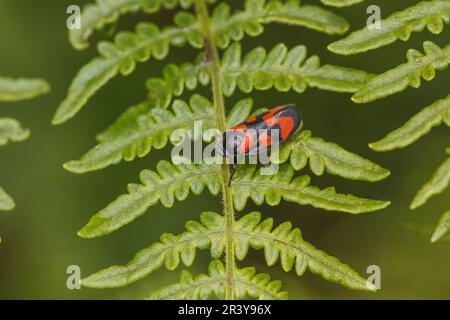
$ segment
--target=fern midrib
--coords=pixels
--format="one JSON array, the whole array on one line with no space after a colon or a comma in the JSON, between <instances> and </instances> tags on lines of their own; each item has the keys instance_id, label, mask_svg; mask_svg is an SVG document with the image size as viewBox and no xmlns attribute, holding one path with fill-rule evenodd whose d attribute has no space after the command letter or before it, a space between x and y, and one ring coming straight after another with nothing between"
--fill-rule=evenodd
<instances>
[{"instance_id":1,"label":"fern midrib","mask_svg":"<svg viewBox=\"0 0 450 320\"><path fill-rule=\"evenodd\" d=\"M261 72L269 73L275 75L280 75L287 76L291 78L297 77L299 76L305 79L309 77L302 72L301 68L297 69L293 68L288 68L278 67L280 68L272 67L268 67L262 66L260 67L241 67L238 69L225 69L223 72L224 74L229 75L236 77L245 74L250 73L255 74Z\"/></svg>"},{"instance_id":2,"label":"fern midrib","mask_svg":"<svg viewBox=\"0 0 450 320\"><path fill-rule=\"evenodd\" d=\"M195 0L195 5L197 14L205 40L205 60L207 61L211 79L214 102L219 130L223 132L227 129L224 97L222 90L220 63L217 47L215 45L208 9L204 0ZM223 203L226 228L226 266L226 283L225 298L228 300L235 300L234 282L235 266L235 261L234 238L233 234L235 221L234 214L233 196L232 191L228 184L230 179L230 171L228 166L225 162L222 166L222 181Z\"/></svg>"},{"instance_id":3,"label":"fern midrib","mask_svg":"<svg viewBox=\"0 0 450 320\"><path fill-rule=\"evenodd\" d=\"M319 80L330 80L330 78L322 75L319 73L324 65L319 65L308 70L303 66L296 68L279 66L281 67L268 67L264 66L256 67L241 67L237 69L230 68L223 70L223 74L229 76L236 78L243 74L251 74L254 76L260 72L267 73L274 76L287 76L291 81L298 77L304 80L309 85L311 85L312 80L316 79ZM367 79L370 80L374 76L368 73L367 74ZM314 55L308 59L315 57ZM330 65L328 66L337 67Z\"/></svg>"},{"instance_id":4,"label":"fern midrib","mask_svg":"<svg viewBox=\"0 0 450 320\"><path fill-rule=\"evenodd\" d=\"M278 190L290 192L294 192L299 194L303 193L304 194L308 194L309 196L313 196L314 198L323 200L327 202L331 202L328 200L323 198L319 198L303 191L307 188L312 186L305 186L300 189L296 186L283 186L279 184L268 183L260 182L262 181L252 182L241 182L237 181L232 183L233 186L240 187L244 186L246 187L261 188L268 189L272 189L276 188ZM318 189L322 192L323 190ZM288 183L290 184L292 181Z\"/></svg>"},{"instance_id":5,"label":"fern midrib","mask_svg":"<svg viewBox=\"0 0 450 320\"><path fill-rule=\"evenodd\" d=\"M436 127L440 125L444 122L444 118L446 114L450 111L450 99L447 104L443 103L443 105L441 108L437 108L426 117L422 120L421 118L421 123L424 124L429 124L430 126L429 132L431 130L431 128ZM396 141L400 138L398 137L406 136L410 136L411 134L422 130L423 127L419 126L420 127L414 127L413 130L409 130L404 132L403 135L394 137Z\"/></svg>"},{"instance_id":6,"label":"fern midrib","mask_svg":"<svg viewBox=\"0 0 450 320\"><path fill-rule=\"evenodd\" d=\"M307 152L312 153L318 155L325 162L326 162L325 157L326 156L327 159L331 159L334 163L339 163L343 166L348 166L348 163L347 163L336 157L333 154L327 153L323 156L324 154L323 150L319 150L315 148L314 148L310 145L306 145L304 141L301 140L303 139L300 139L296 141L296 142L299 147L304 149L304 152L308 154L308 158L311 155ZM352 163L350 167L354 170L356 168L363 170L367 170L363 167L357 167L359 163ZM328 149L325 151L329 151Z\"/></svg>"},{"instance_id":7,"label":"fern midrib","mask_svg":"<svg viewBox=\"0 0 450 320\"><path fill-rule=\"evenodd\" d=\"M441 107L440 108L436 108L426 117L420 122L425 123L435 124L432 126L437 126L441 125L444 120L445 115L449 112L450 112L450 100L449 98L447 102L445 98L444 100ZM416 127L414 131L420 130L421 129Z\"/></svg>"}]
</instances>

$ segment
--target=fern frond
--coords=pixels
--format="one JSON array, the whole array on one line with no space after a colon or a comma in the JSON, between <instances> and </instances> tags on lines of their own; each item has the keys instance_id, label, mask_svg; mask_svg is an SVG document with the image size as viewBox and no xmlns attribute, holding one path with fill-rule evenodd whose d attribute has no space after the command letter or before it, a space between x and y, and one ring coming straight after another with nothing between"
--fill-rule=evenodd
<instances>
[{"instance_id":1,"label":"fern frond","mask_svg":"<svg viewBox=\"0 0 450 320\"><path fill-rule=\"evenodd\" d=\"M335 143L325 141L321 138L312 137L311 131L305 130L294 136L283 144L280 149L279 156L279 162L282 163L289 161L295 170L301 170L309 163L310 168L313 173L320 176L326 171L332 174L340 176L347 179L367 181L373 182L382 180L391 175L389 171L376 164L353 153L347 151ZM272 157L276 163L276 153Z\"/></svg>"},{"instance_id":2,"label":"fern frond","mask_svg":"<svg viewBox=\"0 0 450 320\"><path fill-rule=\"evenodd\" d=\"M444 213L440 219L435 229L431 239L431 242L435 243L436 242L442 239L447 235L450 234L450 211Z\"/></svg>"},{"instance_id":3,"label":"fern frond","mask_svg":"<svg viewBox=\"0 0 450 320\"><path fill-rule=\"evenodd\" d=\"M49 84L45 81L40 79L14 79L10 78L0 77L0 101L14 101L25 100L33 98L37 96L45 94L49 92L50 88Z\"/></svg>"},{"instance_id":4,"label":"fern frond","mask_svg":"<svg viewBox=\"0 0 450 320\"><path fill-rule=\"evenodd\" d=\"M366 1L364 0L322 0L320 1L326 5L336 7L345 7L354 5Z\"/></svg>"},{"instance_id":5,"label":"fern frond","mask_svg":"<svg viewBox=\"0 0 450 320\"><path fill-rule=\"evenodd\" d=\"M313 56L306 60L307 52L306 46L296 46L290 50L283 44L279 44L267 53L265 49L261 47L253 49L241 60L241 47L240 43L235 43L226 50L223 56L221 70L223 77L223 88L225 96L232 96L237 86L244 93L250 93L254 88L258 90L267 90L274 87L279 91L285 92L292 89L301 94L309 87L338 92L355 92L362 88L365 83L373 77L363 71L338 66L328 65L321 66L319 56Z\"/></svg>"},{"instance_id":6,"label":"fern frond","mask_svg":"<svg viewBox=\"0 0 450 320\"><path fill-rule=\"evenodd\" d=\"M174 20L176 27L170 26L161 29L153 23L139 23L135 33L127 32L121 32L116 35L114 43L108 42L101 42L98 47L99 52L101 57L95 58L81 69L73 81L69 89L68 95L58 108L53 120L53 124L59 124L74 116L98 90L119 73L125 76L130 74L135 70L137 62L144 62L148 60L151 55L160 60L166 57L168 53L170 45L178 46L183 45L187 40L193 47L203 47L203 39L199 30L195 18L192 14L185 12L178 12Z\"/></svg>"},{"instance_id":7,"label":"fern frond","mask_svg":"<svg viewBox=\"0 0 450 320\"><path fill-rule=\"evenodd\" d=\"M437 101L425 108L403 125L403 126L387 135L386 137L376 142L369 144L370 148L376 151L390 151L392 150L406 147L412 144L430 132L433 127L437 127L443 123L450 127L450 95L445 98Z\"/></svg>"},{"instance_id":8,"label":"fern frond","mask_svg":"<svg viewBox=\"0 0 450 320\"><path fill-rule=\"evenodd\" d=\"M366 281L347 265L332 257L303 240L299 229L292 229L291 223L284 223L273 230L273 219L269 218L261 222L261 213L253 212L238 220L233 231L236 255L239 260L243 260L247 256L249 247L259 250L264 249L267 264L272 267L279 259L283 268L287 273L295 266L296 273L299 277L309 268L313 273L318 274L326 279L353 289L366 290L374 289L367 286ZM126 286L147 276L164 266L167 270L174 270L182 264L190 267L194 261L197 249L204 250L209 249L213 259L218 259L222 256L225 247L226 231L224 217L214 212L203 212L200 217L200 222L188 221L185 225L187 231L177 236L172 234L163 234L160 241L137 253L133 259L124 266L117 265L101 270L82 280L83 286L97 288L109 288Z\"/></svg>"},{"instance_id":9,"label":"fern frond","mask_svg":"<svg viewBox=\"0 0 450 320\"><path fill-rule=\"evenodd\" d=\"M381 21L382 29L370 29L366 27L350 34L350 35L343 39L330 44L327 48L332 52L343 55L349 55L364 52L382 47L390 44L398 40L407 41L410 37L412 32L421 32L426 26L432 34L438 34L442 32L444 28L444 24L450 24L450 1L446 0L434 0L430 1L423 1L403 11L395 13L387 18Z\"/></svg>"},{"instance_id":10,"label":"fern frond","mask_svg":"<svg viewBox=\"0 0 450 320\"><path fill-rule=\"evenodd\" d=\"M303 240L301 232L298 228L293 229L290 222L286 222L273 229L273 219L269 218L261 222L261 214L258 212L253 212L236 221L235 234L236 232L235 243L236 256L239 260L243 260L247 255L249 246L255 249L264 249L265 258L268 265L273 266L279 259L283 269L287 272L294 268L298 276L302 276L308 268L314 273L319 275L329 281L334 282L349 288L359 290L372 290L376 289L368 285L367 281L363 278L349 266L341 262L336 258L329 255Z\"/></svg>"},{"instance_id":11,"label":"fern frond","mask_svg":"<svg viewBox=\"0 0 450 320\"><path fill-rule=\"evenodd\" d=\"M182 272L179 283L163 288L151 294L149 299L154 300L179 300L183 299L192 300L206 300L212 297L219 299L225 299L225 290L226 274L224 265L221 261L215 260L210 263L208 270L208 275L202 274L194 277L187 271ZM272 280L268 274L262 273L257 274L255 268L251 267L241 269L237 269L233 281L236 299L241 299L250 298L262 300L284 300L288 298L288 293L281 290L281 281L277 280Z\"/></svg>"},{"instance_id":12,"label":"fern frond","mask_svg":"<svg viewBox=\"0 0 450 320\"><path fill-rule=\"evenodd\" d=\"M15 205L13 200L0 186L0 211L8 211L14 209Z\"/></svg>"},{"instance_id":13,"label":"fern frond","mask_svg":"<svg viewBox=\"0 0 450 320\"><path fill-rule=\"evenodd\" d=\"M167 27L161 30L156 25L149 23L142 23L138 25L136 33L124 32L119 33L116 37L115 43L103 42L99 45L100 58L96 58L82 68L71 84L68 95L58 108L53 120L53 124L61 124L75 115L99 89L119 73L127 75L134 71L137 62L147 61L152 53L156 59L162 59L167 55L170 44L179 46L189 42L192 46L199 48L203 47L203 39L197 21L192 14L185 12L179 12L175 17L175 27ZM266 4L264 0L247 0L245 9L230 16L230 9L228 5L223 3L216 7L212 16L213 34L217 45L224 48L229 44L230 40L240 40L245 33L251 36L257 36L263 32L262 24L274 22L296 25L301 25L329 33L336 33L345 32L348 28L348 24L343 18L323 9L313 6L300 6L299 1L291 0L284 3L280 1L271 1Z\"/></svg>"},{"instance_id":14,"label":"fern frond","mask_svg":"<svg viewBox=\"0 0 450 320\"><path fill-rule=\"evenodd\" d=\"M446 69L450 63L450 44L443 49L430 41L425 41L423 45L425 53L425 55L415 49L410 49L407 54L407 58L408 62L377 76L372 79L351 98L355 103L366 103L395 94L404 90L410 86L418 89L421 85L421 78L429 82L436 77L436 70L442 71Z\"/></svg>"},{"instance_id":15,"label":"fern frond","mask_svg":"<svg viewBox=\"0 0 450 320\"><path fill-rule=\"evenodd\" d=\"M89 46L88 39L96 29L101 29L106 25L116 22L122 14L123 15L139 11L142 11L146 13L153 13L159 11L161 7L168 9L172 9L179 5L186 10L193 4L193 0L96 0L95 3L89 4L83 8L81 18L81 29L73 29L69 31L69 39L73 47L79 50L85 49ZM211 3L216 0L206 0Z\"/></svg>"},{"instance_id":16,"label":"fern frond","mask_svg":"<svg viewBox=\"0 0 450 320\"><path fill-rule=\"evenodd\" d=\"M444 191L448 186L450 182L450 157L441 164L432 177L417 193L415 197L410 206L411 209L413 210L423 205L432 197ZM450 147L447 151L447 154L450 156Z\"/></svg>"},{"instance_id":17,"label":"fern frond","mask_svg":"<svg viewBox=\"0 0 450 320\"><path fill-rule=\"evenodd\" d=\"M4 146L10 142L17 142L22 141L27 139L29 135L29 130L23 129L18 121L14 119L8 118L0 118L0 146Z\"/></svg>"},{"instance_id":18,"label":"fern frond","mask_svg":"<svg viewBox=\"0 0 450 320\"><path fill-rule=\"evenodd\" d=\"M309 5L301 5L299 0L289 0L285 1L275 0L271 1L261 0L247 0L245 3L245 9L231 14L229 4L221 3L215 8L212 14L212 28L214 35L216 45L221 48L227 48L231 40L236 41L240 41L245 33L251 36L256 36L262 33L264 29L263 25L273 22L297 26L303 26L314 30L332 35L345 33L349 28L349 23L342 17L320 7Z\"/></svg>"},{"instance_id":19,"label":"fern frond","mask_svg":"<svg viewBox=\"0 0 450 320\"><path fill-rule=\"evenodd\" d=\"M128 194L121 195L114 201L91 218L88 224L78 232L79 236L85 238L92 238L102 236L110 233L131 222L135 219L140 216L151 206L153 206L160 202L165 207L172 207L174 203L175 199L179 201L186 199L190 192L196 195L201 194L206 186L213 195L219 194L221 187L221 169L219 165L176 165L164 160L158 163L156 172L149 170L145 170L140 173L141 184L128 184Z\"/></svg>"},{"instance_id":20,"label":"fern frond","mask_svg":"<svg viewBox=\"0 0 450 320\"><path fill-rule=\"evenodd\" d=\"M118 126L116 131L109 130L108 138L101 142L85 154L80 160L67 162L63 167L68 170L75 173L83 173L104 168L110 165L119 163L123 159L127 161L131 161L138 157L144 157L150 152L152 148L160 149L166 146L172 133L177 129L185 129L192 132L194 125L194 121L202 121L202 125L204 130L212 128L216 128L216 121L214 117L215 111L211 102L205 98L196 94L191 97L188 104L181 100L176 100L173 104L172 111L159 108L153 108L138 117L135 122L126 123L124 126ZM145 109L142 105L138 105L132 110Z\"/></svg>"},{"instance_id":21,"label":"fern frond","mask_svg":"<svg viewBox=\"0 0 450 320\"><path fill-rule=\"evenodd\" d=\"M361 198L351 195L338 194L334 188L330 187L323 190L309 185L311 179L307 176L303 176L293 179L294 174L294 170L289 164L284 164L279 167L279 171L274 175L262 175L260 170L257 171L255 167L248 166L239 168L232 182L233 199L235 208L240 211L244 209L249 198L251 198L258 206L265 202L271 206L275 206L279 204L282 199L302 205L311 205L314 207L331 211L336 211L357 214L380 210L388 206L390 202L384 201L372 200Z\"/></svg>"}]
</instances>

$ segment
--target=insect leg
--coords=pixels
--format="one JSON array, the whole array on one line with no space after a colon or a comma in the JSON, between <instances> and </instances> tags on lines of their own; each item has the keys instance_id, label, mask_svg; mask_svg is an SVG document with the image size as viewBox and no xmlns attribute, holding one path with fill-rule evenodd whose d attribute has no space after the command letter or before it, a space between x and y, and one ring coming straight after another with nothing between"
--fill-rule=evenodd
<instances>
[{"instance_id":1,"label":"insect leg","mask_svg":"<svg viewBox=\"0 0 450 320\"><path fill-rule=\"evenodd\" d=\"M235 172L236 172L237 166L237 164L233 164L232 167L232 169L228 184L229 188L231 186L231 182Z\"/></svg>"}]
</instances>

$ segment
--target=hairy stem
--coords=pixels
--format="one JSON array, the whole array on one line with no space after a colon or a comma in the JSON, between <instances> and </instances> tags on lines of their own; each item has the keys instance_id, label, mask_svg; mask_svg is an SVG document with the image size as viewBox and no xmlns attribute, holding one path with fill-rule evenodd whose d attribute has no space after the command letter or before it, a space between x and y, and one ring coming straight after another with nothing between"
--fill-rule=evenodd
<instances>
[{"instance_id":1,"label":"hairy stem","mask_svg":"<svg viewBox=\"0 0 450 320\"><path fill-rule=\"evenodd\" d=\"M211 24L207 6L204 0L196 0L195 2L197 15L199 19L200 24L205 40L205 54L204 59L208 66L212 84L213 96L219 130L226 131L226 118L224 100L224 96L222 91L220 67L220 62L217 48L214 43L211 30ZM234 233L234 226L235 222L232 192L228 184L230 177L230 168L225 162L222 166L222 181L223 199L224 213L226 224L226 278L225 283L226 287L225 298L230 301L235 298L233 285L235 268Z\"/></svg>"}]
</instances>

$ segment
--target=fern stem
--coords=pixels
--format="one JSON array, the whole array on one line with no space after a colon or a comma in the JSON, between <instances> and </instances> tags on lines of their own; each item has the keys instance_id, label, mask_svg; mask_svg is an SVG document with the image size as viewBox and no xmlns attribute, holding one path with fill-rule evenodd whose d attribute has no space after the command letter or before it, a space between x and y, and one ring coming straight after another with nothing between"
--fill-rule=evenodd
<instances>
[{"instance_id":1,"label":"fern stem","mask_svg":"<svg viewBox=\"0 0 450 320\"><path fill-rule=\"evenodd\" d=\"M219 130L226 131L226 117L224 99L224 95L222 91L220 65L220 61L217 48L212 35L210 18L207 6L204 0L195 0L196 11L205 40L205 48L204 59L207 64L211 78L214 104L216 109L216 114ZM228 184L230 177L230 168L225 162L222 166L222 179L223 201L224 212L226 228L226 269L225 292L225 299L232 300L235 298L234 286L235 262L234 237L234 227L235 221L234 212L232 191Z\"/></svg>"}]
</instances>

